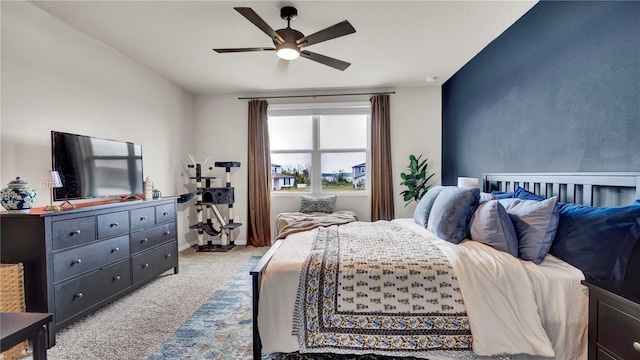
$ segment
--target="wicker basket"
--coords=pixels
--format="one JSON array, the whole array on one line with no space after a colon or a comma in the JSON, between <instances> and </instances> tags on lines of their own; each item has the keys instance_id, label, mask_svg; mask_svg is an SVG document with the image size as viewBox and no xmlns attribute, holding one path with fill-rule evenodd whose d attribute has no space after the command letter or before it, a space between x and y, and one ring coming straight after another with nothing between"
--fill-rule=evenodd
<instances>
[{"instance_id":1,"label":"wicker basket","mask_svg":"<svg viewBox=\"0 0 640 360\"><path fill-rule=\"evenodd\" d=\"M25 312L24 282L23 277L23 263L16 264L0 264L0 311L5 312ZM18 359L27 355L28 343L29 342L25 341L0 354L0 360L9 360Z\"/></svg>"}]
</instances>

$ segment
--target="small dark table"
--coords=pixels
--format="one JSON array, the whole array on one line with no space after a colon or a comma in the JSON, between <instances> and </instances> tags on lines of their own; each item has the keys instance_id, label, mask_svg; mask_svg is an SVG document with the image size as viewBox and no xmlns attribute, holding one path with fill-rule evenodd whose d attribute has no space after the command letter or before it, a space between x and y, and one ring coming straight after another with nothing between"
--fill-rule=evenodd
<instances>
[{"instance_id":1,"label":"small dark table","mask_svg":"<svg viewBox=\"0 0 640 360\"><path fill-rule=\"evenodd\" d=\"M33 355L33 360L46 360L47 340L47 324L53 320L53 314L47 313L8 313L2 312L0 315L0 322L1 328L0 351L4 352L23 341L32 339Z\"/></svg>"}]
</instances>

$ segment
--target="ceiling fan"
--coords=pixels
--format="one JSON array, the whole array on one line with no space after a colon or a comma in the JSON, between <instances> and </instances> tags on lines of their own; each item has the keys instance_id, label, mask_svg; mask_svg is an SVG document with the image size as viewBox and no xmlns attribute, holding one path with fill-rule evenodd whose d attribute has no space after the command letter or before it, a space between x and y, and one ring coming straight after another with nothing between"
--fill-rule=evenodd
<instances>
[{"instance_id":1,"label":"ceiling fan","mask_svg":"<svg viewBox=\"0 0 640 360\"><path fill-rule=\"evenodd\" d=\"M218 53L252 52L255 51L276 51L277 55L280 59L276 73L282 74L286 74L289 61L301 57L309 59L334 68L343 71L351 65L350 63L316 53L301 49L302 48L356 32L352 25L346 20L312 34L307 36L300 32L290 27L290 22L297 17L297 9L290 6L281 7L280 15L282 19L287 21L287 27L279 30L274 30L255 12L251 8L245 7L235 7L234 9L237 11L270 37L274 44L275 48L264 47L248 48L224 48L212 49Z\"/></svg>"}]
</instances>

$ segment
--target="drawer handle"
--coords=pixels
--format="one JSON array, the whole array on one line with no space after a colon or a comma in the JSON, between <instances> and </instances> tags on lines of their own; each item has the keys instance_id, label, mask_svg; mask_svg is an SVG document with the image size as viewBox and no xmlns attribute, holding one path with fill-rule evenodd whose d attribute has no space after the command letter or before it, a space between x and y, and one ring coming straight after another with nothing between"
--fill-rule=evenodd
<instances>
[{"instance_id":1,"label":"drawer handle","mask_svg":"<svg viewBox=\"0 0 640 360\"><path fill-rule=\"evenodd\" d=\"M170 233L170 231L166 231L165 230L164 235L169 235Z\"/></svg>"},{"instance_id":2,"label":"drawer handle","mask_svg":"<svg viewBox=\"0 0 640 360\"><path fill-rule=\"evenodd\" d=\"M80 262L82 262L80 258L79 258L75 260L73 260L71 265L80 264L82 263Z\"/></svg>"},{"instance_id":3,"label":"drawer handle","mask_svg":"<svg viewBox=\"0 0 640 360\"><path fill-rule=\"evenodd\" d=\"M147 220L147 216L142 216L140 219L140 221L142 221Z\"/></svg>"},{"instance_id":4,"label":"drawer handle","mask_svg":"<svg viewBox=\"0 0 640 360\"><path fill-rule=\"evenodd\" d=\"M636 351L640 352L640 342L637 342L637 341L633 343L633 346Z\"/></svg>"},{"instance_id":5,"label":"drawer handle","mask_svg":"<svg viewBox=\"0 0 640 360\"><path fill-rule=\"evenodd\" d=\"M75 231L70 233L70 237L71 236L79 235L81 232L79 229Z\"/></svg>"},{"instance_id":6,"label":"drawer handle","mask_svg":"<svg viewBox=\"0 0 640 360\"><path fill-rule=\"evenodd\" d=\"M144 243L148 241L148 239L146 238L143 239L139 242Z\"/></svg>"},{"instance_id":7,"label":"drawer handle","mask_svg":"<svg viewBox=\"0 0 640 360\"><path fill-rule=\"evenodd\" d=\"M115 281L117 281L121 279L122 278L118 275L117 275L112 279Z\"/></svg>"},{"instance_id":8,"label":"drawer handle","mask_svg":"<svg viewBox=\"0 0 640 360\"><path fill-rule=\"evenodd\" d=\"M120 251L120 248L118 247L114 247L116 248L112 249L112 252L116 252Z\"/></svg>"},{"instance_id":9,"label":"drawer handle","mask_svg":"<svg viewBox=\"0 0 640 360\"><path fill-rule=\"evenodd\" d=\"M170 252L169 254L166 255L166 258L170 258L171 256Z\"/></svg>"},{"instance_id":10,"label":"drawer handle","mask_svg":"<svg viewBox=\"0 0 640 360\"><path fill-rule=\"evenodd\" d=\"M148 262L147 264L146 262L145 265L144 263L142 267L144 268L148 268L149 266Z\"/></svg>"},{"instance_id":11,"label":"drawer handle","mask_svg":"<svg viewBox=\"0 0 640 360\"><path fill-rule=\"evenodd\" d=\"M170 214L168 212L164 212L163 215L164 216L166 216Z\"/></svg>"},{"instance_id":12,"label":"drawer handle","mask_svg":"<svg viewBox=\"0 0 640 360\"><path fill-rule=\"evenodd\" d=\"M78 293L74 295L74 299L78 298L82 298L83 297L83 293L81 292Z\"/></svg>"},{"instance_id":13,"label":"drawer handle","mask_svg":"<svg viewBox=\"0 0 640 360\"><path fill-rule=\"evenodd\" d=\"M118 226L118 222L114 222L116 223L112 223L111 226L112 227L117 227Z\"/></svg>"}]
</instances>

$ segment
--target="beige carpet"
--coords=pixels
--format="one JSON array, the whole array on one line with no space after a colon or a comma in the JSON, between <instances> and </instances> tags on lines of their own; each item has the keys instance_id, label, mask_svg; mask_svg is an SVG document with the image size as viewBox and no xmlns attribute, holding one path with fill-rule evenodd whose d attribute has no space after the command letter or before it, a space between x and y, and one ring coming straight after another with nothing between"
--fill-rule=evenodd
<instances>
[{"instance_id":1,"label":"beige carpet","mask_svg":"<svg viewBox=\"0 0 640 360\"><path fill-rule=\"evenodd\" d=\"M67 327L59 331L56 336L57 344L48 351L48 358L52 360L63 360L79 359L122 360L145 359L186 320L223 284L230 279L239 267L248 261L251 256L262 256L269 248L255 248L251 246L237 246L228 252L197 252L190 247L179 254L179 274L173 276L173 271L169 271L151 282Z\"/></svg>"}]
</instances>

